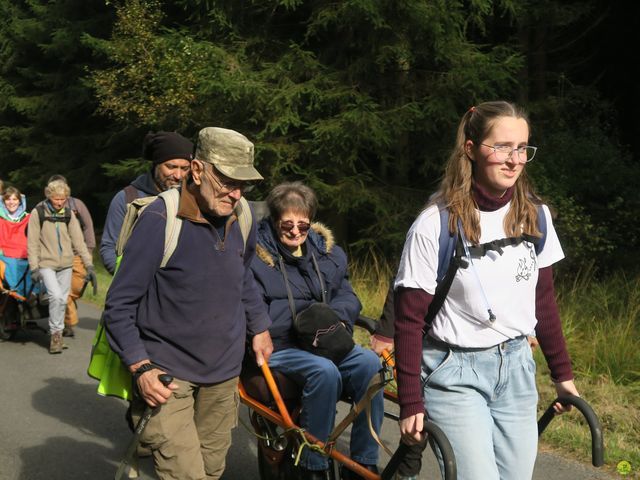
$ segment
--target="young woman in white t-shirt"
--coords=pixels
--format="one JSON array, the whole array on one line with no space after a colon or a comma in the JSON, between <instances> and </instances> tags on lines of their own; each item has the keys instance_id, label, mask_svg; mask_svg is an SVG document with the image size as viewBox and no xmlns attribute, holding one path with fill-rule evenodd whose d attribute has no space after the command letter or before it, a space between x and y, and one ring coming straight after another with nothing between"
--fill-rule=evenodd
<instances>
[{"instance_id":1,"label":"young woman in white t-shirt","mask_svg":"<svg viewBox=\"0 0 640 480\"><path fill-rule=\"evenodd\" d=\"M395 346L401 414L400 427L403 441L409 445L419 442L425 414L444 431L453 446L460 480L526 479L532 476L537 450L535 365L527 337L535 334L545 356L559 395L578 395L555 301L552 265L564 257L548 208L543 206L527 181L525 165L535 156L536 148L529 145L529 122L524 112L508 101L485 102L466 111L459 125L455 147L449 159L439 190L409 230L395 284ZM537 255L534 242L526 241L503 247L502 252L490 251L485 256L469 255L466 268L459 267L444 303L424 338L421 333L428 308L435 292L438 263L440 220L439 207L449 210L449 231L456 235L461 224L466 246L473 246L499 239L527 235L545 239L543 249ZM538 210L546 216L546 233L539 230ZM554 407L559 414L568 409L557 403Z\"/></svg>"}]
</instances>

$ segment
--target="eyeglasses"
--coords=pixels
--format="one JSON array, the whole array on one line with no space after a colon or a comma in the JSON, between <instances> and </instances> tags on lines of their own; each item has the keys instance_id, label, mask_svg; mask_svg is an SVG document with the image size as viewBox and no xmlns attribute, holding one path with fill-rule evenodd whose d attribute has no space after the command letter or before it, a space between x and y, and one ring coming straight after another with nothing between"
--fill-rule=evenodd
<instances>
[{"instance_id":1,"label":"eyeglasses","mask_svg":"<svg viewBox=\"0 0 640 480\"><path fill-rule=\"evenodd\" d=\"M233 180L226 177L220 178L218 176L214 171L214 167L212 165L210 170L212 171L208 172L211 177L220 188L222 194L226 194L238 189L243 193L248 192L254 189L255 185L252 183L245 181ZM205 171L207 171L207 167L204 167Z\"/></svg>"},{"instance_id":2,"label":"eyeglasses","mask_svg":"<svg viewBox=\"0 0 640 480\"><path fill-rule=\"evenodd\" d=\"M532 161L535 156L537 149L535 146L523 146L515 148L512 148L508 145L492 145L480 144L483 146L493 149L496 159L504 164L508 160L512 159L514 152L517 152L517 161L520 163L526 163Z\"/></svg>"},{"instance_id":3,"label":"eyeglasses","mask_svg":"<svg viewBox=\"0 0 640 480\"><path fill-rule=\"evenodd\" d=\"M289 232L293 230L293 228L297 227L300 233L306 233L311 227L310 223L306 222L299 222L296 224L292 221L280 221L279 225L282 230L286 232Z\"/></svg>"}]
</instances>

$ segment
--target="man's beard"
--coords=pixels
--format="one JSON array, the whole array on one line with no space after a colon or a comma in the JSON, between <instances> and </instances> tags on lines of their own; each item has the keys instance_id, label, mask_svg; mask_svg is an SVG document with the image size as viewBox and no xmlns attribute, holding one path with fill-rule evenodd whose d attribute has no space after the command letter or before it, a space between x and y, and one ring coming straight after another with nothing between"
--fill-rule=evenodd
<instances>
[{"instance_id":1,"label":"man's beard","mask_svg":"<svg viewBox=\"0 0 640 480\"><path fill-rule=\"evenodd\" d=\"M154 181L158 187L161 191L165 191L174 188L178 188L182 182L172 180L171 177L165 178L163 182L161 175L157 169L154 175Z\"/></svg>"}]
</instances>

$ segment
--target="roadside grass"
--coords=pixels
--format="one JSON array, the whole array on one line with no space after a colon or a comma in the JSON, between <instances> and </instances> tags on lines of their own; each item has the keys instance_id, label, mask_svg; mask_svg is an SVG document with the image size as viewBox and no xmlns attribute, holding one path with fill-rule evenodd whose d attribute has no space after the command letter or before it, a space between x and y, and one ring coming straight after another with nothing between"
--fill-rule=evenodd
<instances>
[{"instance_id":1,"label":"roadside grass","mask_svg":"<svg viewBox=\"0 0 640 480\"><path fill-rule=\"evenodd\" d=\"M375 319L379 318L386 297L388 292L389 284L395 274L387 263L379 260L376 256L371 255L366 257L362 260L356 260L352 261L349 268L350 274L350 281L352 286L363 306L362 315Z\"/></svg>"},{"instance_id":2,"label":"roadside grass","mask_svg":"<svg viewBox=\"0 0 640 480\"><path fill-rule=\"evenodd\" d=\"M628 461L633 471L625 478L640 479L640 349L636 344L640 334L640 277L629 278L622 273L615 274L604 280L597 279L592 271L588 269L577 276L556 281L557 294L564 332L572 359L578 389L599 417L603 429L606 469L614 472L619 461ZM352 262L350 268L352 285L363 305L363 315L378 319L385 300L390 279L394 273L389 265L372 256L366 259ZM554 418L541 437L541 448L550 449L587 463L591 461L591 443L589 429L577 410ZM540 394L539 411L540 416L556 396L543 355L538 348L534 355L538 366L537 379ZM97 257L95 263L99 286L98 295L94 296L88 287L83 299L102 307L111 277ZM369 345L369 333L356 329L356 341L365 346Z\"/></svg>"}]
</instances>

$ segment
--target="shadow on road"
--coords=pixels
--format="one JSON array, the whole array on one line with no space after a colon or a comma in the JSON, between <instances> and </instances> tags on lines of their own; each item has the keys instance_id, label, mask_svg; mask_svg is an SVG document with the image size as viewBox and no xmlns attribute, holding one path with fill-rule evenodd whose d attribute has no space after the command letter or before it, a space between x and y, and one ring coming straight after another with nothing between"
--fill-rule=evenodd
<instances>
[{"instance_id":1,"label":"shadow on road","mask_svg":"<svg viewBox=\"0 0 640 480\"><path fill-rule=\"evenodd\" d=\"M94 386L80 383L73 379L54 377L45 380L46 386L32 394L32 402L33 408L40 412L53 417L86 433L107 439L115 441L119 432L126 427L124 416L125 405L122 400L97 396ZM113 422L96 421L97 416L104 418L113 418ZM55 403L50 402L52 398L58 399Z\"/></svg>"},{"instance_id":2,"label":"shadow on road","mask_svg":"<svg viewBox=\"0 0 640 480\"><path fill-rule=\"evenodd\" d=\"M112 479L117 467L113 449L106 448L98 444L89 442L80 442L67 437L49 437L43 445L21 449L20 453L22 464L22 468L19 478L23 480L55 480L84 479L101 480Z\"/></svg>"}]
</instances>

